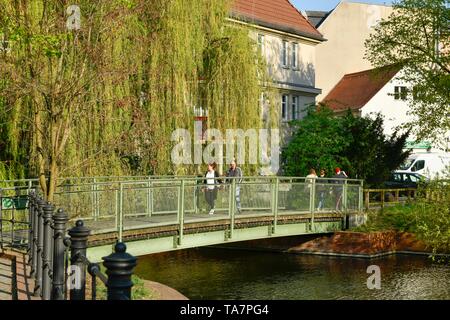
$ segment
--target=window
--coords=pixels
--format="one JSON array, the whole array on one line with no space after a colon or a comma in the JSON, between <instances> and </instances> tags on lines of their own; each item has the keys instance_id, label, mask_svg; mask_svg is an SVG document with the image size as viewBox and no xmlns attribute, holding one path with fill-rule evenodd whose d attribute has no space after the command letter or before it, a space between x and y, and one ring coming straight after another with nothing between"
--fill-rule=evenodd
<instances>
[{"instance_id":1,"label":"window","mask_svg":"<svg viewBox=\"0 0 450 320\"><path fill-rule=\"evenodd\" d=\"M426 98L426 89L424 87L420 86L414 86L412 92L414 101L415 100L422 100Z\"/></svg>"},{"instance_id":2,"label":"window","mask_svg":"<svg viewBox=\"0 0 450 320\"><path fill-rule=\"evenodd\" d=\"M264 123L268 121L268 117L266 105L266 96L264 92L263 91L260 95L259 102L261 113L261 119Z\"/></svg>"},{"instance_id":3,"label":"window","mask_svg":"<svg viewBox=\"0 0 450 320\"><path fill-rule=\"evenodd\" d=\"M258 48L260 53L263 54L264 54L265 37L263 34L258 34Z\"/></svg>"},{"instance_id":4,"label":"window","mask_svg":"<svg viewBox=\"0 0 450 320\"><path fill-rule=\"evenodd\" d=\"M283 41L282 46L282 66L284 67L288 67L288 43L287 41Z\"/></svg>"},{"instance_id":5,"label":"window","mask_svg":"<svg viewBox=\"0 0 450 320\"><path fill-rule=\"evenodd\" d=\"M292 43L292 68L294 69L298 69L298 43Z\"/></svg>"},{"instance_id":6,"label":"window","mask_svg":"<svg viewBox=\"0 0 450 320\"><path fill-rule=\"evenodd\" d=\"M298 120L299 118L299 100L298 96L293 96L292 99L292 111L291 109L292 115L292 120Z\"/></svg>"},{"instance_id":7,"label":"window","mask_svg":"<svg viewBox=\"0 0 450 320\"><path fill-rule=\"evenodd\" d=\"M407 98L407 88L403 86L395 86L395 90L394 95L395 100L406 100Z\"/></svg>"},{"instance_id":8,"label":"window","mask_svg":"<svg viewBox=\"0 0 450 320\"><path fill-rule=\"evenodd\" d=\"M282 121L287 121L287 113L288 99L288 95L282 95L281 112Z\"/></svg>"},{"instance_id":9,"label":"window","mask_svg":"<svg viewBox=\"0 0 450 320\"><path fill-rule=\"evenodd\" d=\"M418 162L417 160L411 169L412 172L415 172L421 170L425 168L425 160L419 160Z\"/></svg>"},{"instance_id":10,"label":"window","mask_svg":"<svg viewBox=\"0 0 450 320\"><path fill-rule=\"evenodd\" d=\"M416 183L418 183L422 180L418 177L420 176L413 175L409 175L409 177L410 181Z\"/></svg>"}]
</instances>

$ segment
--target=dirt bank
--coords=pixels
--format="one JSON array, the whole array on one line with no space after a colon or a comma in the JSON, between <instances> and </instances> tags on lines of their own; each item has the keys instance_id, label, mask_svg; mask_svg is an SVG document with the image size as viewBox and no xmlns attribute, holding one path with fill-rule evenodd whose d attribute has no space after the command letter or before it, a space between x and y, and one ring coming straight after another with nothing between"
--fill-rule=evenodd
<instances>
[{"instance_id":1,"label":"dirt bank","mask_svg":"<svg viewBox=\"0 0 450 320\"><path fill-rule=\"evenodd\" d=\"M172 288L160 283L147 280L142 280L144 283L144 287L151 292L152 297L152 300L189 300L189 299L179 292Z\"/></svg>"},{"instance_id":2,"label":"dirt bank","mask_svg":"<svg viewBox=\"0 0 450 320\"><path fill-rule=\"evenodd\" d=\"M371 257L399 252L426 253L430 251L424 243L417 239L413 234L407 233L400 233L393 231L388 231L384 232L372 232L368 233L352 232L337 232L330 236L321 237L295 246L288 249L287 252L294 253L303 253L326 254L335 255Z\"/></svg>"}]
</instances>

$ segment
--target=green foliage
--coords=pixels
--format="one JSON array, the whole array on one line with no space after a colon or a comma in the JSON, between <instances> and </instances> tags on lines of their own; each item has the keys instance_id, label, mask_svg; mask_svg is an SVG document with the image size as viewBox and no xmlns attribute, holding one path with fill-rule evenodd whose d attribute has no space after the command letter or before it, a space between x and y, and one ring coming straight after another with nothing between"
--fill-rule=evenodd
<instances>
[{"instance_id":1,"label":"green foliage","mask_svg":"<svg viewBox=\"0 0 450 320\"><path fill-rule=\"evenodd\" d=\"M258 129L262 126L258 103L262 88L259 83L267 81L266 68L247 29L235 26L226 19L230 9L231 0L155 0L77 1L81 11L81 30L68 31L66 27L65 2L33 0L16 7L11 0L0 0L0 31L12 44L11 52L0 56L0 175L7 177L46 175L58 176L131 175L196 173L196 166L176 167L171 160L171 151L176 142L170 140L174 129L184 128L193 131L194 119L194 107L202 107L209 111L208 126L221 130L225 128ZM276 108L270 108L271 120L277 117ZM250 174L257 171L256 166L243 169Z\"/></svg>"},{"instance_id":2,"label":"green foliage","mask_svg":"<svg viewBox=\"0 0 450 320\"><path fill-rule=\"evenodd\" d=\"M405 205L399 205L392 207L387 207L380 211L369 213L369 217L368 222L364 225L355 229L355 231L369 232L376 231L392 230L413 233L432 249L433 257L438 253L450 253L450 187L449 180L435 180L428 184L420 187L416 201Z\"/></svg>"},{"instance_id":3,"label":"green foliage","mask_svg":"<svg viewBox=\"0 0 450 320\"><path fill-rule=\"evenodd\" d=\"M366 224L355 229L355 231L370 232L378 231L383 230L392 230L402 232L407 232L416 233L417 229L417 215L416 215L418 207L414 204L407 204L409 205L390 207L386 208L379 212L370 212L368 215L368 220Z\"/></svg>"},{"instance_id":4,"label":"green foliage","mask_svg":"<svg viewBox=\"0 0 450 320\"><path fill-rule=\"evenodd\" d=\"M366 42L366 57L374 66L379 67L395 64L399 64L403 66L400 78L408 83L415 90L408 98L412 114L417 117L409 126L418 128L419 138L435 139L437 133L446 133L450 128L450 96L449 92L450 82L450 31L449 27L450 15L450 8L447 0L399 0L394 5L394 12L386 19L382 20ZM438 55L437 50L438 45L440 49Z\"/></svg>"},{"instance_id":5,"label":"green foliage","mask_svg":"<svg viewBox=\"0 0 450 320\"><path fill-rule=\"evenodd\" d=\"M380 115L373 119L366 117L355 117L350 111L344 117L335 117L332 111L325 107L320 107L316 110L312 107L303 120L292 124L295 130L292 139L282 152L283 166L284 173L291 176L306 176L310 168L324 169L331 175L335 167L340 167L353 178L365 179L369 185L377 185L384 181L392 170L396 169L408 156L409 152L403 152L408 133L403 134L399 137L395 134L390 138L386 138L383 132L383 120Z\"/></svg>"}]
</instances>

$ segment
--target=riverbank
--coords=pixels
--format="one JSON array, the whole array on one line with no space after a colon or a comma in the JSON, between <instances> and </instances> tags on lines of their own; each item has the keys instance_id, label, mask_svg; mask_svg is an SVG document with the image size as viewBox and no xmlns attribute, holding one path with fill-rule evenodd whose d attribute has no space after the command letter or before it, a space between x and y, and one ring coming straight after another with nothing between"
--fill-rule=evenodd
<instances>
[{"instance_id":1,"label":"riverbank","mask_svg":"<svg viewBox=\"0 0 450 320\"><path fill-rule=\"evenodd\" d=\"M285 237L266 239L248 241L226 245L214 246L218 248L237 250L280 252L295 254L310 254L347 257L364 258L374 258L394 254L416 254L430 256L433 252L425 243L417 239L414 234L406 232L387 231L365 232L344 231L322 235L309 235L290 237Z\"/></svg>"},{"instance_id":2,"label":"riverbank","mask_svg":"<svg viewBox=\"0 0 450 320\"><path fill-rule=\"evenodd\" d=\"M147 280L142 280L144 284L144 288L151 294L142 298L142 300L189 300L188 298L176 290L172 288L161 283L156 282Z\"/></svg>"},{"instance_id":3,"label":"riverbank","mask_svg":"<svg viewBox=\"0 0 450 320\"><path fill-rule=\"evenodd\" d=\"M405 253L429 255L432 253L425 243L419 240L412 233L390 231L380 232L371 232L367 233L359 232L343 231L345 232L337 232L330 236L321 237L298 245L285 250L290 253L303 253L342 256L369 258L373 258L398 253Z\"/></svg>"}]
</instances>

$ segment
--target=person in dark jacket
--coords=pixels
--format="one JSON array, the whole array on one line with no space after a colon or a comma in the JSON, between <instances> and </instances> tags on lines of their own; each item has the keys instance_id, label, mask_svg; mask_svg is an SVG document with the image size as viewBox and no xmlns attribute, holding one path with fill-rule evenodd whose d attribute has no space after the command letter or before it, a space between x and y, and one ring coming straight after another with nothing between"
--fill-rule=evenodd
<instances>
[{"instance_id":1,"label":"person in dark jacket","mask_svg":"<svg viewBox=\"0 0 450 320\"><path fill-rule=\"evenodd\" d=\"M346 173L339 168L338 166L335 170L335 174L332 178L334 179L332 180L334 184L338 185L334 187L335 203L336 205L335 210L338 211L341 209L342 201L343 189L343 185L347 177Z\"/></svg>"},{"instance_id":2,"label":"person in dark jacket","mask_svg":"<svg viewBox=\"0 0 450 320\"><path fill-rule=\"evenodd\" d=\"M213 215L215 210L215 201L217 197L219 185L223 182L218 178L220 177L216 169L216 165L217 164L213 163L208 164L208 169L205 174L205 178L204 183L205 186L203 190L205 193L205 198L210 210L208 214Z\"/></svg>"},{"instance_id":3,"label":"person in dark jacket","mask_svg":"<svg viewBox=\"0 0 450 320\"><path fill-rule=\"evenodd\" d=\"M236 178L236 192L235 196L236 206L237 213L240 214L241 212L240 190L240 185L242 181L243 174L241 168L237 166L236 160L232 160L230 164L229 170L227 172L226 176ZM232 179L227 179L227 183L232 183Z\"/></svg>"}]
</instances>

